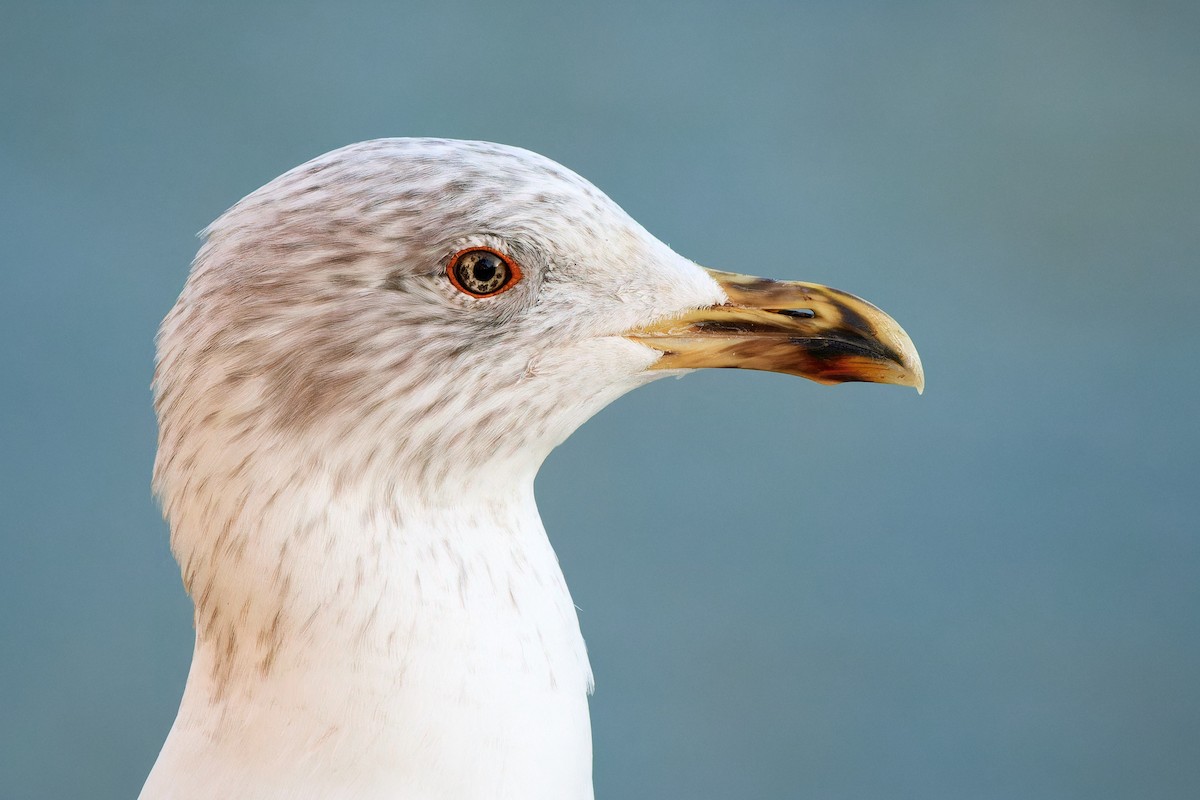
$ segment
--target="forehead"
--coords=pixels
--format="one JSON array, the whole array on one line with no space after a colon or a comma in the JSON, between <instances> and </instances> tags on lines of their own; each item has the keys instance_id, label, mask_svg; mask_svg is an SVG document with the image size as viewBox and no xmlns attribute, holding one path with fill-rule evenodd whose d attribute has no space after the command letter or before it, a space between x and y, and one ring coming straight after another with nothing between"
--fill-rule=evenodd
<instances>
[{"instance_id":1,"label":"forehead","mask_svg":"<svg viewBox=\"0 0 1200 800\"><path fill-rule=\"evenodd\" d=\"M676 258L592 184L559 164L528 151L491 143L428 139L385 139L356 144L325 154L282 175L239 202L205 231L206 242L195 262L188 284L197 292L237 296L242 306L257 299L276 305L286 293L288 302L379 285L406 286L406 293L440 303L446 298L427 294L428 285L403 283L410 277L440 275L454 252L479 245L500 249L517 258L527 277L524 290L541 296L539 278L554 274L556 284L598 287L653 282Z\"/></svg>"},{"instance_id":2,"label":"forehead","mask_svg":"<svg viewBox=\"0 0 1200 800\"><path fill-rule=\"evenodd\" d=\"M289 171L244 200L247 207L262 203L286 206L295 212L342 207L362 213L386 211L409 217L447 215L495 226L535 216L547 221L556 216L584 219L624 213L591 183L557 163L529 151L494 143L412 138L376 140L352 145L326 154Z\"/></svg>"}]
</instances>

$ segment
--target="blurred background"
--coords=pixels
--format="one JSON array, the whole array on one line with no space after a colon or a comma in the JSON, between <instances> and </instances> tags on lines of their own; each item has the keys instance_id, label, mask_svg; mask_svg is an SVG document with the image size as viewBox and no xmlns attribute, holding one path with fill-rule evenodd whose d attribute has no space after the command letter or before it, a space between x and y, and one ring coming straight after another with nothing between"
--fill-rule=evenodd
<instances>
[{"instance_id":1,"label":"blurred background","mask_svg":"<svg viewBox=\"0 0 1200 800\"><path fill-rule=\"evenodd\" d=\"M0 3L0 796L15 798L134 798L173 720L192 651L191 614L148 483L156 440L150 393L154 330L181 288L201 228L243 195L296 164L351 141L402 134L478 138L526 146L584 174L676 250L711 267L833 284L873 300L904 323L925 358L927 393L858 384L830 388L776 375L716 370L642 388L599 415L552 456L538 481L539 502L580 611L598 682L593 708L598 798L1200 798L1200 456L1200 334L1200 6L1191 2L828 3L258 2Z\"/></svg>"}]
</instances>

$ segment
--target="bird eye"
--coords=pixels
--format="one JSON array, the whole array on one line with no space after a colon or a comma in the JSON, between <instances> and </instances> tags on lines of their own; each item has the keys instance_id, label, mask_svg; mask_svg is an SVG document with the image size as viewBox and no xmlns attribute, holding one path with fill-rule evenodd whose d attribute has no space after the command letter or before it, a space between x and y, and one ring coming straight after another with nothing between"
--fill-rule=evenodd
<instances>
[{"instance_id":1,"label":"bird eye","mask_svg":"<svg viewBox=\"0 0 1200 800\"><path fill-rule=\"evenodd\" d=\"M521 271L515 262L499 252L486 248L473 248L457 252L450 261L447 271L448 276L455 287L473 297L488 297L502 293L517 283L522 277Z\"/></svg>"}]
</instances>

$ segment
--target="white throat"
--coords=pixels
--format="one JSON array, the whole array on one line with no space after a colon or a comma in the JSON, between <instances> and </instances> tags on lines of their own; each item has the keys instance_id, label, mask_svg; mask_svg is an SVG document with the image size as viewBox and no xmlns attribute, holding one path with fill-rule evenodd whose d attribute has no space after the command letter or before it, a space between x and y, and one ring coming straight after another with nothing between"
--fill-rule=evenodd
<instances>
[{"instance_id":1,"label":"white throat","mask_svg":"<svg viewBox=\"0 0 1200 800\"><path fill-rule=\"evenodd\" d=\"M233 493L228 500L240 527L218 535L212 553L224 563L194 572L198 642L178 718L142 794L142 798L241 797L268 798L591 798L591 741L586 697L592 679L574 607L533 501L531 472L501 495L472 497L468 491L444 507L411 504L402 496L387 504L369 502L364 490L332 491L332 477L261 498ZM176 550L188 552L186 519L231 517L208 509L177 509Z\"/></svg>"}]
</instances>

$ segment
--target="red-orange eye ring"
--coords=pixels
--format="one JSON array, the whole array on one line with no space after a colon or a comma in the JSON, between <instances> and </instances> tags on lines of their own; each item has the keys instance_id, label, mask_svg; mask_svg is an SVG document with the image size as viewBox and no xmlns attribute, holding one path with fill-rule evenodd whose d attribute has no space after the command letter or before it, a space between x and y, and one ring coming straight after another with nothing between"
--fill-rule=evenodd
<instances>
[{"instance_id":1,"label":"red-orange eye ring","mask_svg":"<svg viewBox=\"0 0 1200 800\"><path fill-rule=\"evenodd\" d=\"M483 247L472 247L455 253L447 266L447 275L452 284L461 291L473 297L480 298L495 296L508 290L521 280L522 273L517 263L503 253L491 248Z\"/></svg>"}]
</instances>

